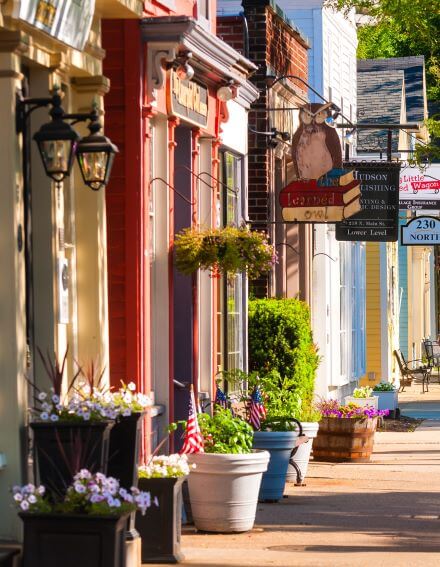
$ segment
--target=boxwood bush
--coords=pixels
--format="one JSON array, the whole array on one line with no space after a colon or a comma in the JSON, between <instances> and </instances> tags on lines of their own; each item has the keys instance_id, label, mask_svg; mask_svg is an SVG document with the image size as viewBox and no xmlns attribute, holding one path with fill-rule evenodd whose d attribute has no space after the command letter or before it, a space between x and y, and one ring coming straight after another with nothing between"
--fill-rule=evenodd
<instances>
[{"instance_id":1,"label":"boxwood bush","mask_svg":"<svg viewBox=\"0 0 440 567\"><path fill-rule=\"evenodd\" d=\"M303 301L296 299L271 299L252 299L249 303L249 362L250 370L258 372L265 386L265 390L270 389L274 395L278 387L282 393L281 398L287 401L290 396L300 398L303 408L310 407L312 402L316 372L319 362L316 345L314 345L310 321L310 313L308 305Z\"/></svg>"}]
</instances>

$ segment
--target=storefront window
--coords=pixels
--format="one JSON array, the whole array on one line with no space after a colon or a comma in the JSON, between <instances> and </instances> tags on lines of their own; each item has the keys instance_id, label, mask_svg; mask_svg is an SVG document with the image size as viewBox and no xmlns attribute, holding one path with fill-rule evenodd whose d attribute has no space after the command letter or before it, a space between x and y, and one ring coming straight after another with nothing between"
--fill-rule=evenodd
<instances>
[{"instance_id":1,"label":"storefront window","mask_svg":"<svg viewBox=\"0 0 440 567\"><path fill-rule=\"evenodd\" d=\"M244 305L245 295L244 291L245 281L243 274L239 274L231 280L221 279L218 288L218 303L219 307L218 316L218 366L219 370L243 369L244 359L243 355L244 349ZM220 201L221 221L223 226L239 226L242 216L242 158L226 151L221 153L221 178Z\"/></svg>"}]
</instances>

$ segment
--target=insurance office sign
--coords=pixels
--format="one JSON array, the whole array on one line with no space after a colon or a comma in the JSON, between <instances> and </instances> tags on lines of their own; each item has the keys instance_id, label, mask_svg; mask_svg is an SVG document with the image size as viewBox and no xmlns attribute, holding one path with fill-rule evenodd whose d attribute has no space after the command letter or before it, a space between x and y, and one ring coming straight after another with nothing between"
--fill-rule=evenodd
<instances>
[{"instance_id":1,"label":"insurance office sign","mask_svg":"<svg viewBox=\"0 0 440 567\"><path fill-rule=\"evenodd\" d=\"M399 198L401 210L440 210L440 164L433 164L428 167L422 169L415 167L415 168L407 166L402 168L400 175L400 179Z\"/></svg>"}]
</instances>

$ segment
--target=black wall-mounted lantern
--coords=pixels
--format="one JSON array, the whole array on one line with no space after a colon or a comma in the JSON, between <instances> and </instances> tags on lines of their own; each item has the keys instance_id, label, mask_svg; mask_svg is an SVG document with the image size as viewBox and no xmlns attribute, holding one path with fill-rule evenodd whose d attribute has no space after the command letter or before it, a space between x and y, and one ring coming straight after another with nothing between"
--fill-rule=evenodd
<instances>
[{"instance_id":1,"label":"black wall-mounted lantern","mask_svg":"<svg viewBox=\"0 0 440 567\"><path fill-rule=\"evenodd\" d=\"M66 114L61 105L62 98L59 93L59 89L55 89L52 98L17 98L17 131L23 133L26 127L28 117L35 109L51 105L50 115L52 120L42 126L38 132L34 135L34 139L37 143L45 171L47 176L59 183L69 176L72 170L74 158L77 157L84 183L96 192L107 185L110 175L115 155L119 149L106 137L99 133L101 129L98 112L95 105L90 113L72 114ZM83 138L76 132L72 125L89 120L89 135Z\"/></svg>"},{"instance_id":2,"label":"black wall-mounted lantern","mask_svg":"<svg viewBox=\"0 0 440 567\"><path fill-rule=\"evenodd\" d=\"M96 120L92 121L89 126L90 134L80 140L77 146L76 153L82 176L85 184L89 186L92 190L97 191L102 187L107 185L111 171L115 155L119 149L106 137L99 133L101 129L101 125L96 116Z\"/></svg>"}]
</instances>

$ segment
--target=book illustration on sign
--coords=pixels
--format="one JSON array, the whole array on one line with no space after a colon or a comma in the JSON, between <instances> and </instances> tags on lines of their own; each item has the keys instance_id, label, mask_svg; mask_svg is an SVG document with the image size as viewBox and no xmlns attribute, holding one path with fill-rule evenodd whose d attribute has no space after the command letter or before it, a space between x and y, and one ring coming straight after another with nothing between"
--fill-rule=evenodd
<instances>
[{"instance_id":1,"label":"book illustration on sign","mask_svg":"<svg viewBox=\"0 0 440 567\"><path fill-rule=\"evenodd\" d=\"M280 191L279 200L282 210L283 221L314 222L338 222L347 219L361 210L360 197L360 183L354 179L345 185L339 186L332 185L328 186L318 185L321 180L294 181Z\"/></svg>"},{"instance_id":2,"label":"book illustration on sign","mask_svg":"<svg viewBox=\"0 0 440 567\"><path fill-rule=\"evenodd\" d=\"M334 187L345 186L355 181L354 170L350 170L337 168L333 168L322 176L317 180L317 185L321 187Z\"/></svg>"}]
</instances>

